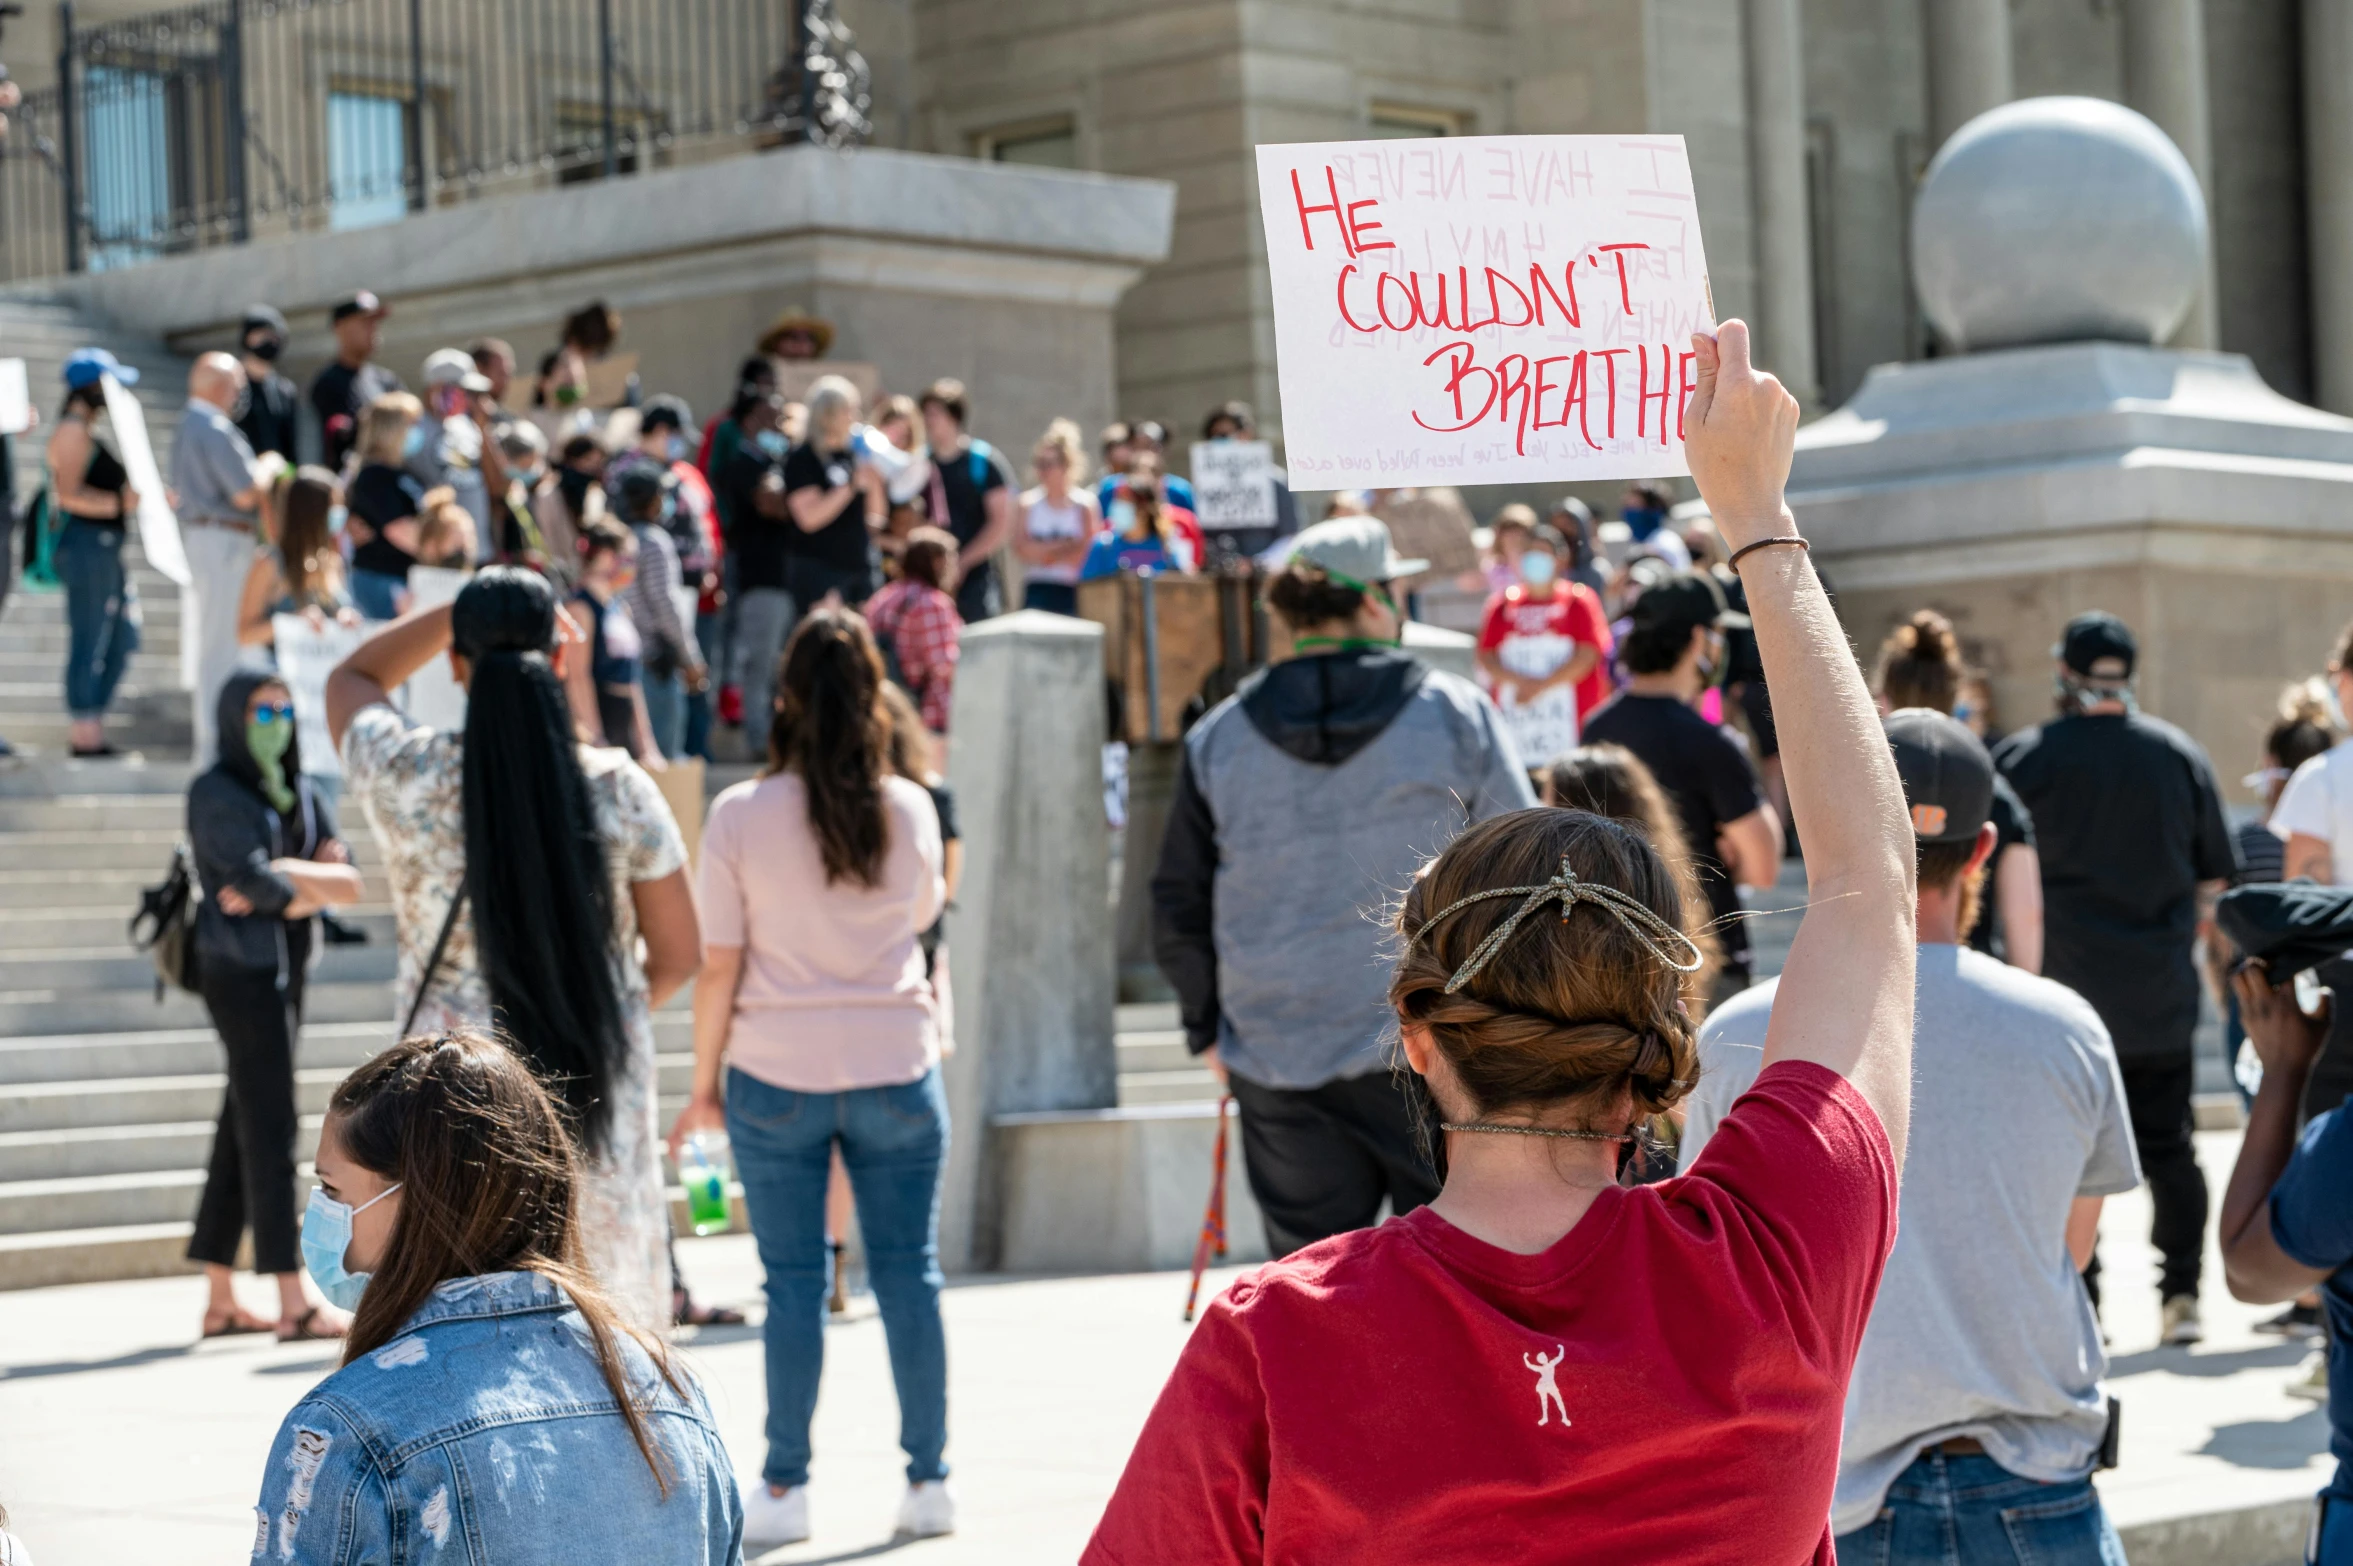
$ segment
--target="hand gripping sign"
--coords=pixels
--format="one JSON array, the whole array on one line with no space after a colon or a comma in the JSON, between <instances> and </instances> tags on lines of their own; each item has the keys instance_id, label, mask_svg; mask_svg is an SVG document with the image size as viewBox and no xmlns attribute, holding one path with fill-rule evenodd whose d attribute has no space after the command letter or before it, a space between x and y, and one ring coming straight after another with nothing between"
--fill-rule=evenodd
<instances>
[{"instance_id":1,"label":"hand gripping sign","mask_svg":"<svg viewBox=\"0 0 2353 1566\"><path fill-rule=\"evenodd\" d=\"M1679 135L1482 137L1258 146L1256 153L1271 278L1289 478L1294 490L1649 477L1684 474L1683 413L1696 379L1690 336L1714 325L1692 179Z\"/></svg>"}]
</instances>

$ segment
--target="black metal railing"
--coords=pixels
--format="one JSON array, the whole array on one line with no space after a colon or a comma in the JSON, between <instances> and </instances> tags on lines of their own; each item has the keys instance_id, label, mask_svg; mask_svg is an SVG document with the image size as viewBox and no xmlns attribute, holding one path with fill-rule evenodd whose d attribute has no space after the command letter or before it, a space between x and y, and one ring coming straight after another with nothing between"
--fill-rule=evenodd
<instances>
[{"instance_id":1,"label":"black metal railing","mask_svg":"<svg viewBox=\"0 0 2353 1566\"><path fill-rule=\"evenodd\" d=\"M10 280L126 265L274 233L364 226L494 192L623 175L656 166L801 141L856 145L869 135L870 74L828 0L209 0L91 28L76 27L71 3L62 4L57 83L26 95L0 148L0 276Z\"/></svg>"}]
</instances>

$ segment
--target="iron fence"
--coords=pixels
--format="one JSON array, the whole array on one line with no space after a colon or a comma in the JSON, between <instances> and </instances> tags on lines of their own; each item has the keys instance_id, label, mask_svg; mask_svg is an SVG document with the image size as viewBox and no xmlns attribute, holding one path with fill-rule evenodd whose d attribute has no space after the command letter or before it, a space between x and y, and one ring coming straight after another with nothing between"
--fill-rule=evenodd
<instances>
[{"instance_id":1,"label":"iron fence","mask_svg":"<svg viewBox=\"0 0 2353 1566\"><path fill-rule=\"evenodd\" d=\"M657 166L792 142L857 143L868 135L869 71L825 0L206 0L93 28L76 28L71 3L60 4L62 46L56 85L27 94L0 149L0 276L16 279L125 265L273 233L361 227L500 191L618 176Z\"/></svg>"}]
</instances>

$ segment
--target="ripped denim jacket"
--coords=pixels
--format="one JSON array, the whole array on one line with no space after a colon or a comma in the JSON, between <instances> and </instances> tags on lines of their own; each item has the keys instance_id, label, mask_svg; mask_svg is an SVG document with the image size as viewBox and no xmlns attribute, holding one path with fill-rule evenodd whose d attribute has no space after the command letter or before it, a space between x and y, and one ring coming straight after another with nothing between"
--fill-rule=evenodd
<instances>
[{"instance_id":1,"label":"ripped denim jacket","mask_svg":"<svg viewBox=\"0 0 2353 1566\"><path fill-rule=\"evenodd\" d=\"M557 1285L532 1272L509 1272L453 1280L442 1285L390 1343L326 1378L286 1418L271 1451L256 1516L254 1560L330 1566L412 1562L507 1566L627 1560L637 1566L741 1566L742 1510L732 1467L701 1388L683 1373L687 1397L667 1386L643 1348L623 1338L623 1360L667 1472L667 1497L635 1444L597 1362L586 1325Z\"/></svg>"}]
</instances>

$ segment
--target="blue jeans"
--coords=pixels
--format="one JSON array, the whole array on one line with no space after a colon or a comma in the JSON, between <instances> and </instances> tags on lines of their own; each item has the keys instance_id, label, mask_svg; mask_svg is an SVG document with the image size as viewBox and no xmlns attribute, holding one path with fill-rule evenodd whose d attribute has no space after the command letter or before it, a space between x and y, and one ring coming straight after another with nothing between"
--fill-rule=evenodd
<instances>
[{"instance_id":1,"label":"blue jeans","mask_svg":"<svg viewBox=\"0 0 2353 1566\"><path fill-rule=\"evenodd\" d=\"M1899 1475L1875 1521L1836 1540L1840 1566L2126 1566L2126 1556L2089 1479L2053 1484L2018 1477L1983 1455L1950 1456L1931 1450Z\"/></svg>"},{"instance_id":2,"label":"blue jeans","mask_svg":"<svg viewBox=\"0 0 2353 1566\"><path fill-rule=\"evenodd\" d=\"M946 1350L939 1306L938 1209L949 1122L939 1070L911 1084L831 1093L797 1093L730 1069L725 1100L728 1129L765 1280L768 1309L763 1331L768 1405L763 1480L786 1488L808 1482L811 1427L822 1366L830 1261L825 1232L825 1202L832 1149L838 1143L851 1182L871 1282L879 1303L901 1415L900 1439L910 1484L946 1477Z\"/></svg>"},{"instance_id":3,"label":"blue jeans","mask_svg":"<svg viewBox=\"0 0 2353 1566\"><path fill-rule=\"evenodd\" d=\"M65 526L54 547L55 568L65 590L69 632L69 650L64 676L65 704L70 717L84 721L100 719L110 705L130 657L140 645L141 614L135 590L122 565L123 529L74 521Z\"/></svg>"},{"instance_id":4,"label":"blue jeans","mask_svg":"<svg viewBox=\"0 0 2353 1566\"><path fill-rule=\"evenodd\" d=\"M663 677L647 673L641 679L649 726L657 746L665 759L677 759L684 754L686 719L686 696L683 675L676 673Z\"/></svg>"},{"instance_id":5,"label":"blue jeans","mask_svg":"<svg viewBox=\"0 0 2353 1566\"><path fill-rule=\"evenodd\" d=\"M391 620L398 616L398 596L406 591L406 582L400 577L376 571L354 568L349 572L349 591L353 604L364 618L374 621Z\"/></svg>"},{"instance_id":6,"label":"blue jeans","mask_svg":"<svg viewBox=\"0 0 2353 1566\"><path fill-rule=\"evenodd\" d=\"M2306 1554L2307 1566L2353 1566L2353 1496L2343 1493L2350 1477L2342 1471L2331 1488L2315 1498L2316 1513Z\"/></svg>"},{"instance_id":7,"label":"blue jeans","mask_svg":"<svg viewBox=\"0 0 2353 1566\"><path fill-rule=\"evenodd\" d=\"M1026 583L1024 589L1024 608L1071 616L1077 613L1076 589L1074 584L1033 580Z\"/></svg>"}]
</instances>

